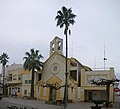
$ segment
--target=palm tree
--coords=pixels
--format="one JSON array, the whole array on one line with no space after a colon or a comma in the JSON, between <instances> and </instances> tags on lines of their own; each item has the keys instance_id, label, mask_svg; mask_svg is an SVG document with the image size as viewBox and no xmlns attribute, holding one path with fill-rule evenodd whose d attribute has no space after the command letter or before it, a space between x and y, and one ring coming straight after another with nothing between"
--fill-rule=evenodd
<instances>
[{"instance_id":1,"label":"palm tree","mask_svg":"<svg viewBox=\"0 0 120 109\"><path fill-rule=\"evenodd\" d=\"M3 75L3 94L5 97L5 92L6 94L5 89L5 67L7 63L9 58L7 54L8 53L3 53L0 57L0 62L2 65L3 73L2 71Z\"/></svg>"},{"instance_id":2,"label":"palm tree","mask_svg":"<svg viewBox=\"0 0 120 109\"><path fill-rule=\"evenodd\" d=\"M39 60L44 57L40 54L39 55L39 50L37 50L31 49L30 52L26 52L25 55L27 55L23 58L25 61L23 66L25 70L27 70L32 71L31 82L31 90L30 97L33 98L34 98L34 74L36 70L39 71L42 69L42 62Z\"/></svg>"},{"instance_id":3,"label":"palm tree","mask_svg":"<svg viewBox=\"0 0 120 109\"><path fill-rule=\"evenodd\" d=\"M67 105L68 92L67 89L68 91L67 87L67 83L68 73L67 69L68 69L67 63L68 51L68 31L70 36L71 32L69 28L72 23L73 26L75 22L74 19L76 16L76 15L72 13L72 9L71 8L67 9L67 8L63 6L62 9L62 10L57 11L57 17L56 15L55 20L57 20L57 26L59 26L61 28L65 27L64 28L64 34L66 37L66 64L65 68L66 66L65 71L65 84L64 99L64 104L65 102L64 108L66 109Z\"/></svg>"}]
</instances>

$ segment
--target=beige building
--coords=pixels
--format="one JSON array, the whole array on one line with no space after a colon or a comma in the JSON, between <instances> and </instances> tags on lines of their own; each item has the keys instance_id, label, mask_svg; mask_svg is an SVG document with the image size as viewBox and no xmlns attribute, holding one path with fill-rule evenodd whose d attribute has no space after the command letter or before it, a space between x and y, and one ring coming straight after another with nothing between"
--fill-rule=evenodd
<instances>
[{"instance_id":1,"label":"beige building","mask_svg":"<svg viewBox=\"0 0 120 109\"><path fill-rule=\"evenodd\" d=\"M27 70L26 71L23 69L23 65L21 64L14 64L6 66L6 75L7 79L8 91L8 95L10 96L25 97L30 97L31 81L31 72ZM39 75L39 71L38 73L35 73L35 83L36 85L36 81L40 80L38 79Z\"/></svg>"},{"instance_id":2,"label":"beige building","mask_svg":"<svg viewBox=\"0 0 120 109\"><path fill-rule=\"evenodd\" d=\"M86 71L83 69L81 73L81 78L82 76L81 80L81 84L80 97L80 101L84 101L95 100L106 100L106 95L107 97L106 90L106 86L104 85L100 86L93 84L91 84L91 82L92 80L97 81L101 80L102 79L110 80L114 80L114 68L111 68L107 70L100 70L90 71ZM112 102L113 102L114 95L113 88L114 88L112 84L110 86L110 90L109 94L110 92L109 101Z\"/></svg>"},{"instance_id":3,"label":"beige building","mask_svg":"<svg viewBox=\"0 0 120 109\"><path fill-rule=\"evenodd\" d=\"M23 68L22 64L13 64L10 66L6 66L6 75L7 79L8 91L8 95L13 96L21 96L22 84L22 74L21 74L23 70L22 66Z\"/></svg>"},{"instance_id":4,"label":"beige building","mask_svg":"<svg viewBox=\"0 0 120 109\"><path fill-rule=\"evenodd\" d=\"M2 82L3 84L2 79L2 74L0 74L0 96L3 92L3 85Z\"/></svg>"},{"instance_id":5,"label":"beige building","mask_svg":"<svg viewBox=\"0 0 120 109\"><path fill-rule=\"evenodd\" d=\"M27 69L26 71L23 71L22 74L22 86L21 97L29 96L28 97L30 96L31 82L31 71L30 73Z\"/></svg>"},{"instance_id":6,"label":"beige building","mask_svg":"<svg viewBox=\"0 0 120 109\"><path fill-rule=\"evenodd\" d=\"M31 85L31 72L27 70L25 70L27 71L23 70L22 75L22 86L21 97L30 97ZM39 81L40 75L39 77L40 72L36 72L35 75L34 81L35 89L34 88L35 96L37 92L36 91L36 86L38 79ZM36 98L38 96L37 94Z\"/></svg>"}]
</instances>

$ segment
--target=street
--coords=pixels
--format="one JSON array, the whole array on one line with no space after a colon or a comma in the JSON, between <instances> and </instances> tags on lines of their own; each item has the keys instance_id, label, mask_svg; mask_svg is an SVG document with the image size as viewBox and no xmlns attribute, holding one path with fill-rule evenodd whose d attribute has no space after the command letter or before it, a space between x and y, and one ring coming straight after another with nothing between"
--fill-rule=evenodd
<instances>
[{"instance_id":1,"label":"street","mask_svg":"<svg viewBox=\"0 0 120 109\"><path fill-rule=\"evenodd\" d=\"M8 98L10 97L6 98L8 97L4 98L1 100L0 101L0 109L7 109L7 106L12 106L10 105L21 107L27 107L27 109L32 109L30 108L39 109L63 109L63 105L61 106L52 105L48 104L45 104L45 101L37 100L27 100L16 98ZM68 109L90 109L90 106L95 105L92 103L86 103L82 102L78 102L76 103L68 103Z\"/></svg>"},{"instance_id":2,"label":"street","mask_svg":"<svg viewBox=\"0 0 120 109\"><path fill-rule=\"evenodd\" d=\"M5 97L7 98L2 98L4 99L0 100L0 109L7 109L8 106L16 106L20 108L21 107L26 107L28 109L33 109L31 108L38 109L63 109L63 105L61 106L52 105L48 104L45 104L45 101L37 100L26 100L18 98L17 98ZM89 103L83 102L79 102L75 103L68 103L67 109L90 109L91 106L94 106L94 104L90 102ZM117 96L117 98L115 98L114 108L108 108L111 109L120 109L120 96ZM101 108L104 109L106 108Z\"/></svg>"},{"instance_id":3,"label":"street","mask_svg":"<svg viewBox=\"0 0 120 109\"><path fill-rule=\"evenodd\" d=\"M115 96L115 100L114 107L116 109L120 109L120 96Z\"/></svg>"},{"instance_id":4,"label":"street","mask_svg":"<svg viewBox=\"0 0 120 109\"><path fill-rule=\"evenodd\" d=\"M1 100L0 101L0 109L7 109L8 106L14 106L21 107L21 105L14 103L8 102L3 99Z\"/></svg>"},{"instance_id":5,"label":"street","mask_svg":"<svg viewBox=\"0 0 120 109\"><path fill-rule=\"evenodd\" d=\"M8 106L16 106L20 108L21 107L26 107L28 109L34 108L35 109L61 109L59 106L51 105L44 104L46 103L44 101L36 100L25 100L17 98L6 98L8 97L4 98L1 100L0 101L0 109L7 109Z\"/></svg>"}]
</instances>

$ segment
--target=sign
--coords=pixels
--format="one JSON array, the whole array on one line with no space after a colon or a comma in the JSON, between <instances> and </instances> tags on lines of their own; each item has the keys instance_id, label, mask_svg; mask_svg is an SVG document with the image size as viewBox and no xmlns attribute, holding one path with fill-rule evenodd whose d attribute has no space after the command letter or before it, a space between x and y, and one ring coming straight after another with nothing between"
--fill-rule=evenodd
<instances>
[{"instance_id":1,"label":"sign","mask_svg":"<svg viewBox=\"0 0 120 109\"><path fill-rule=\"evenodd\" d=\"M114 92L119 92L120 90L119 88L114 88Z\"/></svg>"}]
</instances>

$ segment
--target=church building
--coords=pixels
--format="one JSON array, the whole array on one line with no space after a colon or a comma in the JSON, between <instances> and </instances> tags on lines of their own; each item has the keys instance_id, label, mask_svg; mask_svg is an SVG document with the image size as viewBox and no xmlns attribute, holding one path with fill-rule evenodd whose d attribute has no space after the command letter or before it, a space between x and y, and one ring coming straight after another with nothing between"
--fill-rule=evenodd
<instances>
[{"instance_id":1,"label":"church building","mask_svg":"<svg viewBox=\"0 0 120 109\"><path fill-rule=\"evenodd\" d=\"M53 102L57 100L63 100L64 96L65 82L65 59L66 59L64 55L63 54L63 40L58 37L55 37L50 43L50 55L48 59L44 62L43 66L43 70L41 72L41 80L37 82L36 89L36 95L37 99L42 99L48 101L53 101ZM68 68L68 101L74 102L79 100L78 99L80 98L80 93L79 95L78 90L80 90L81 82L81 69L84 69L86 71L91 71L91 69L89 67L82 65L79 61L74 58L68 58L68 64L67 62Z\"/></svg>"}]
</instances>

